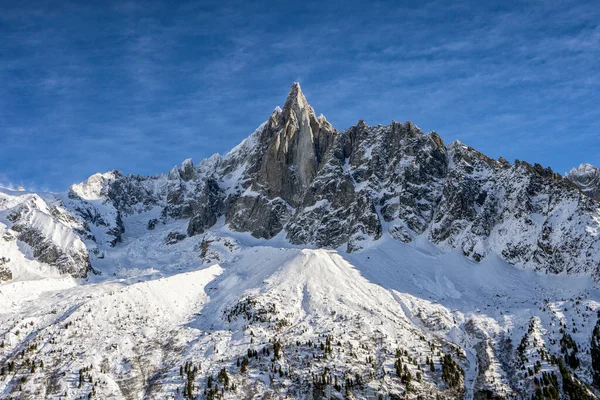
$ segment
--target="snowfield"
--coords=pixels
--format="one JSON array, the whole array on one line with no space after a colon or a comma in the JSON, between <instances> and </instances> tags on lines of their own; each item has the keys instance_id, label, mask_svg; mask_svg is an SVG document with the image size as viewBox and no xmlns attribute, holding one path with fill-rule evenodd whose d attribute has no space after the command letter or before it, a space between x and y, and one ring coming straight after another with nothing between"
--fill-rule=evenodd
<instances>
[{"instance_id":1,"label":"snowfield","mask_svg":"<svg viewBox=\"0 0 600 400\"><path fill-rule=\"evenodd\" d=\"M512 398L534 386L531 380L522 379L522 372L535 367L540 347L561 357L562 323L578 346L577 376L584 382L592 382L590 347L600 296L588 276L545 275L512 266L497 258L489 257L477 264L457 252L446 252L422 238L407 245L386 237L356 253L334 250L302 248L288 245L282 237L261 241L246 234L232 232L223 224L206 234L167 245L164 239L170 232L183 229L177 221L151 231L137 230L94 265L103 273L78 280L53 275L26 277L0 285L1 356L4 373L0 378L2 398L74 399L89 396L105 399L183 399L191 378L193 396L235 398L370 398L395 396L411 398L430 393L443 398L471 398L485 390ZM444 381L442 358L447 353L461 370L456 385ZM558 367L545 359L535 376L554 371L559 376ZM521 367L516 347L524 340L527 361ZM227 371L227 391L218 376L223 368ZM402 364L400 376L395 371L398 358ZM134 232L135 221L131 220L129 231ZM244 373L241 366L250 353ZM407 386L406 371L412 378Z\"/></svg>"}]
</instances>

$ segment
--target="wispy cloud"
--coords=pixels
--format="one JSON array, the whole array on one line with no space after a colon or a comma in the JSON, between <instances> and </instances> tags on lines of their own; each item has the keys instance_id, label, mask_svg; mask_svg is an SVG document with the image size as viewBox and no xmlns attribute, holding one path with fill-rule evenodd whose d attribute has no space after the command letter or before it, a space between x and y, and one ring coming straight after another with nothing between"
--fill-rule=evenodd
<instances>
[{"instance_id":1,"label":"wispy cloud","mask_svg":"<svg viewBox=\"0 0 600 400\"><path fill-rule=\"evenodd\" d=\"M447 140L461 139L491 155L534 160L563 171L583 159L600 164L599 113L600 9L592 2L562 2L530 1L506 6L470 1L413 3L399 6L395 2L363 3L352 7L308 1L280 6L257 2L146 2L126 1L98 5L76 2L49 5L42 1L25 7L15 3L0 15L0 77L0 171L14 181L23 178L58 190L99 170L119 168L127 172L150 174L165 171L185 158L199 159L215 152L225 152L266 119L275 105L282 103L292 81L300 80L312 106L342 130L362 118L373 124L410 119L426 130L435 129Z\"/></svg>"}]
</instances>

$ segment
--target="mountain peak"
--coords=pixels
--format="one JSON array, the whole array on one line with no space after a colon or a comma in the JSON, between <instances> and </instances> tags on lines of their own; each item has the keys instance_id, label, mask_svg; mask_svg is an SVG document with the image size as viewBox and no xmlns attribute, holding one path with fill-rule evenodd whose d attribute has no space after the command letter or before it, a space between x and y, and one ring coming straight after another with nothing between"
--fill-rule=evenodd
<instances>
[{"instance_id":1,"label":"mountain peak","mask_svg":"<svg viewBox=\"0 0 600 400\"><path fill-rule=\"evenodd\" d=\"M314 113L314 111L307 101L304 95L298 82L294 82L291 87L287 98L284 105L283 111L285 116L288 116L292 110L306 111Z\"/></svg>"},{"instance_id":2,"label":"mountain peak","mask_svg":"<svg viewBox=\"0 0 600 400\"><path fill-rule=\"evenodd\" d=\"M600 169L588 163L584 163L566 173L565 177L578 186L588 196L600 201Z\"/></svg>"},{"instance_id":3,"label":"mountain peak","mask_svg":"<svg viewBox=\"0 0 600 400\"><path fill-rule=\"evenodd\" d=\"M567 171L567 175L572 174L583 173L587 173L592 172L597 170L598 168L591 164L587 163L583 163L578 166L573 168L568 172Z\"/></svg>"},{"instance_id":4,"label":"mountain peak","mask_svg":"<svg viewBox=\"0 0 600 400\"><path fill-rule=\"evenodd\" d=\"M313 109L308 103L298 82L293 82L282 110L277 109L272 113L267 125L265 133L261 137L264 142L260 147L266 149L257 168L257 188L267 188L267 196L280 198L293 206L300 204L308 187L312 184L326 152L333 143L333 137L336 131L324 117L317 117Z\"/></svg>"},{"instance_id":5,"label":"mountain peak","mask_svg":"<svg viewBox=\"0 0 600 400\"><path fill-rule=\"evenodd\" d=\"M293 82L291 87L290 90L290 94L294 93L294 94L303 96L303 95L300 84L299 82Z\"/></svg>"}]
</instances>

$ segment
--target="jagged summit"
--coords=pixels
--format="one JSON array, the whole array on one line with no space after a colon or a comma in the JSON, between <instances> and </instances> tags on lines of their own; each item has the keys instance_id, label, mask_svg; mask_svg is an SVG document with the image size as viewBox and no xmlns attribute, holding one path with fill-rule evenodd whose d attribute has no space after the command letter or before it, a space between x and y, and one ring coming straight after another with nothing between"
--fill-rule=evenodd
<instances>
[{"instance_id":1,"label":"jagged summit","mask_svg":"<svg viewBox=\"0 0 600 400\"><path fill-rule=\"evenodd\" d=\"M301 89L299 82L294 82L291 87L287 98L284 104L284 110L288 110L292 107L296 106L305 107L310 107Z\"/></svg>"},{"instance_id":2,"label":"jagged summit","mask_svg":"<svg viewBox=\"0 0 600 400\"><path fill-rule=\"evenodd\" d=\"M291 87L282 110L278 106L275 111L280 111L284 119L288 119L293 118L291 114L295 114L297 116L305 113L311 117L311 119L315 119L322 124L327 124L331 128L331 124L327 121L325 116L321 113L317 118L313 107L308 102L300 86L300 82L294 82Z\"/></svg>"},{"instance_id":3,"label":"jagged summit","mask_svg":"<svg viewBox=\"0 0 600 400\"><path fill-rule=\"evenodd\" d=\"M298 83L293 83L281 113L277 113L277 118L269 121L260 140L261 147L265 149L264 153L258 155L258 160L255 189L266 189L269 197L279 197L293 206L297 205L301 200L303 193L313 181L324 155L333 139L336 130L323 118L317 118L313 109L308 103Z\"/></svg>"}]
</instances>

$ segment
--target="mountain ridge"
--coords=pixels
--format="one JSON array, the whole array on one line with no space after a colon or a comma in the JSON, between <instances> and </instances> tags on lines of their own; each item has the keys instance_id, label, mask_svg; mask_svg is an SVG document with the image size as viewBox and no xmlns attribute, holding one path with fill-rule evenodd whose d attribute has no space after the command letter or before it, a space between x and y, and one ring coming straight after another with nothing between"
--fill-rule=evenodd
<instances>
[{"instance_id":1,"label":"mountain ridge","mask_svg":"<svg viewBox=\"0 0 600 400\"><path fill-rule=\"evenodd\" d=\"M436 132L424 133L411 122L369 126L363 120L343 131L337 131L323 116L317 117L296 81L292 86L282 109L277 107L266 122L225 156L217 155L202 160L195 166L190 158L168 173L147 177L124 175L117 171L93 175L84 182L72 185L67 194L57 199L81 222L84 235L91 239L92 251L96 251L96 240L104 240L115 247L126 233L122 219L160 207L160 217L147 220L149 228L169 220L189 219L186 236L202 235L223 217L232 230L250 233L257 238L270 239L283 232L290 244L334 248L346 245L346 251L360 250L362 242L379 239L385 231L398 240L409 242L421 234L446 250L460 249L464 255L478 262L492 252L511 263L549 272L586 273L600 279L600 239L594 233L575 227L583 223L598 231L598 206L575 178L574 170L565 178L548 168L518 160L511 164L501 157L496 161L457 140L447 146ZM509 239L515 235L523 239L516 242Z\"/></svg>"}]
</instances>

